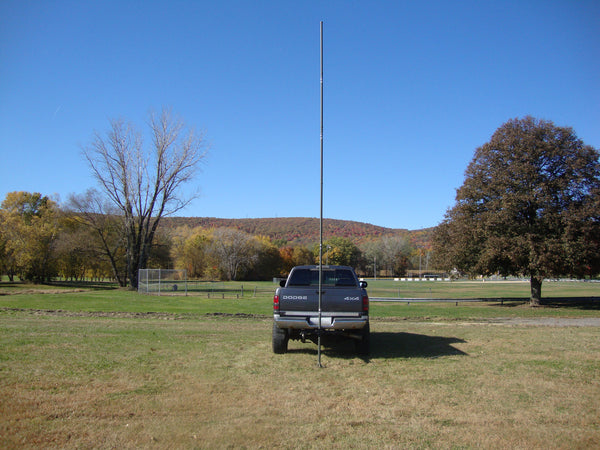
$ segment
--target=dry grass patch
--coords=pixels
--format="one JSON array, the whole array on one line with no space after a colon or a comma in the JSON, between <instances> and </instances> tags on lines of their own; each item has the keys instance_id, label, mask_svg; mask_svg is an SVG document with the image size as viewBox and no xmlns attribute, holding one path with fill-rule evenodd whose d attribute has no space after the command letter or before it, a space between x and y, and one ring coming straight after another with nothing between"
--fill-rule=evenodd
<instances>
[{"instance_id":1,"label":"dry grass patch","mask_svg":"<svg viewBox=\"0 0 600 450\"><path fill-rule=\"evenodd\" d=\"M288 355L274 355L271 351L271 321L256 319L203 318L199 320L164 321L153 318L49 317L14 313L0 316L0 446L7 448L25 447L176 448L272 447L455 448L587 448L600 446L600 329L593 327L551 327L391 322L373 322L372 357L368 361L355 357L351 343L337 342L323 350L324 369L316 369L316 345L291 342Z\"/></svg>"}]
</instances>

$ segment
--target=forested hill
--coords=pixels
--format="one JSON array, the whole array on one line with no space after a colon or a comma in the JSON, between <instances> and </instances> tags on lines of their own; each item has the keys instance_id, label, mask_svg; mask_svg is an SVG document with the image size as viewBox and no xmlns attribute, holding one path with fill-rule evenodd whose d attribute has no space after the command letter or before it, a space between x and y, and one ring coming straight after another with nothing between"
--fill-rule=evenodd
<instances>
[{"instance_id":1,"label":"forested hill","mask_svg":"<svg viewBox=\"0 0 600 450\"><path fill-rule=\"evenodd\" d=\"M163 226L170 228L182 226L186 226L191 228L200 227L209 229L223 227L235 228L251 234L267 236L273 240L286 241L291 244L311 245L319 241L319 219L295 217L288 218L227 219L204 217L171 217L163 219ZM366 223L352 221L331 219L323 219L323 226L324 240L334 237L344 237L350 239L357 245L386 236L396 236L405 237L415 245L429 247L433 228L429 228L418 230L396 229L382 227Z\"/></svg>"}]
</instances>

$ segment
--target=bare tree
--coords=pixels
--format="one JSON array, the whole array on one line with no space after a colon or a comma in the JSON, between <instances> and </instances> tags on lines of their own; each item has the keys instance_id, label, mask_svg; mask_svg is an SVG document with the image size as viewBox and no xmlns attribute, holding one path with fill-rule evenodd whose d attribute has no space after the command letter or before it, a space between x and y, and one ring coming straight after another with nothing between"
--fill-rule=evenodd
<instances>
[{"instance_id":1,"label":"bare tree","mask_svg":"<svg viewBox=\"0 0 600 450\"><path fill-rule=\"evenodd\" d=\"M228 280L236 280L240 272L250 266L257 259L255 240L253 236L243 231L231 228L219 228L214 230L211 251L218 261Z\"/></svg>"},{"instance_id":2,"label":"bare tree","mask_svg":"<svg viewBox=\"0 0 600 450\"><path fill-rule=\"evenodd\" d=\"M173 117L170 110L164 108L160 115L150 114L149 123L152 145L150 149L144 148L142 136L131 124L119 119L110 121L110 128L105 137L97 132L92 143L85 147L83 152L103 192L117 208L122 216L124 223L127 254L127 275L131 289L138 288L138 269L146 267L150 249L161 218L179 211L193 199L195 194L186 199L181 197L180 188L191 180L197 171L200 161L205 157L207 146L203 136L196 135L193 130L188 129L180 119Z\"/></svg>"},{"instance_id":3,"label":"bare tree","mask_svg":"<svg viewBox=\"0 0 600 450\"><path fill-rule=\"evenodd\" d=\"M381 239L383 258L382 264L387 265L388 273L395 276L398 275L405 275L408 264L408 257L410 254L412 249L406 238L394 236L386 236Z\"/></svg>"},{"instance_id":4,"label":"bare tree","mask_svg":"<svg viewBox=\"0 0 600 450\"><path fill-rule=\"evenodd\" d=\"M125 243L125 230L123 217L112 203L97 190L91 189L81 195L71 195L66 206L71 212L74 220L83 225L97 238L97 243L93 238L91 243L96 252L106 258L109 262L114 279L123 287L127 285L127 277L126 268L123 262L123 256L126 252Z\"/></svg>"},{"instance_id":5,"label":"bare tree","mask_svg":"<svg viewBox=\"0 0 600 450\"><path fill-rule=\"evenodd\" d=\"M386 236L374 241L368 242L364 244L362 249L366 264L366 267L373 267L373 270L387 270L389 275L402 275L406 272L408 257L412 250L410 244L405 238L397 236Z\"/></svg>"}]
</instances>

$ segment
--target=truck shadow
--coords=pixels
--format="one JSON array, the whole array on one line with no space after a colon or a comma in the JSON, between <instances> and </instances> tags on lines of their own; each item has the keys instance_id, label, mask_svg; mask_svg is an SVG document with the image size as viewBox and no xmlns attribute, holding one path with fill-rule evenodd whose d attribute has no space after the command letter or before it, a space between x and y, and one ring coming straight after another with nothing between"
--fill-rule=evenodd
<instances>
[{"instance_id":1,"label":"truck shadow","mask_svg":"<svg viewBox=\"0 0 600 450\"><path fill-rule=\"evenodd\" d=\"M337 338L324 338L322 344L322 352L331 358L351 359L359 357L366 362L376 359L403 358L427 358L432 359L440 357L456 355L467 356L468 354L456 348L451 344L465 343L465 340L453 337L432 336L419 334L400 332L396 333L388 332L370 332L370 357L361 357L356 354L353 342L349 339ZM288 353L318 353L315 346L308 343L301 348L289 348Z\"/></svg>"},{"instance_id":2,"label":"truck shadow","mask_svg":"<svg viewBox=\"0 0 600 450\"><path fill-rule=\"evenodd\" d=\"M453 337L433 336L402 332L393 333L391 332L371 332L370 359L387 358L435 358L444 356L457 355L467 356L466 353L454 347L452 344L461 343L465 343L465 340Z\"/></svg>"}]
</instances>

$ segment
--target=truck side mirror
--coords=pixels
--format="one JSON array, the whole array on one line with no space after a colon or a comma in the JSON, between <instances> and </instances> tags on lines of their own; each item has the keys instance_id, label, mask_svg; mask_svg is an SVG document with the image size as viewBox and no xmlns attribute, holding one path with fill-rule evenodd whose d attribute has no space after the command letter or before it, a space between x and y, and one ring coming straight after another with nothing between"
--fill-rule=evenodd
<instances>
[{"instance_id":1,"label":"truck side mirror","mask_svg":"<svg viewBox=\"0 0 600 450\"><path fill-rule=\"evenodd\" d=\"M285 287L287 279L282 279L284 280L280 280L279 284L281 287Z\"/></svg>"},{"instance_id":2,"label":"truck side mirror","mask_svg":"<svg viewBox=\"0 0 600 450\"><path fill-rule=\"evenodd\" d=\"M360 281L359 283L361 288L367 288L368 284L366 281Z\"/></svg>"}]
</instances>

